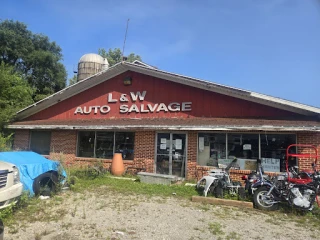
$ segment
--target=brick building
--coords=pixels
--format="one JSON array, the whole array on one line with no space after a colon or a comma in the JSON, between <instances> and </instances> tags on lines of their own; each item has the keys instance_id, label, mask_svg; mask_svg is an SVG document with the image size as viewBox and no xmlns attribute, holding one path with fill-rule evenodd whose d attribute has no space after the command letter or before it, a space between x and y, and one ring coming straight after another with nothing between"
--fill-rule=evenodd
<instances>
[{"instance_id":1,"label":"brick building","mask_svg":"<svg viewBox=\"0 0 320 240\"><path fill-rule=\"evenodd\" d=\"M121 150L126 166L145 167L148 172L173 175L189 179L201 177L204 169L226 165L236 156L240 170L232 170L233 179L237 179L255 167L255 159L261 158L265 171L278 172L283 170L286 148L292 143L314 144L320 151L320 109L269 96L162 71L140 62L130 63L122 62L74 84L18 112L17 120L8 127L15 130L14 148L32 150L55 159L61 156L71 164L86 164L98 160L109 166L114 152ZM298 165L302 169L309 168L313 159L291 159L290 165Z\"/></svg>"}]
</instances>

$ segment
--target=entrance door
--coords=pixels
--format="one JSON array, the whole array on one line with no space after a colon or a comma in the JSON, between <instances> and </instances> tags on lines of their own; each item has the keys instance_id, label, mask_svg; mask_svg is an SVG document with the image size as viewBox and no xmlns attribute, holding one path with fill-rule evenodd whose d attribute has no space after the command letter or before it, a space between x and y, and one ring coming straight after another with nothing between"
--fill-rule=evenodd
<instances>
[{"instance_id":1,"label":"entrance door","mask_svg":"<svg viewBox=\"0 0 320 240\"><path fill-rule=\"evenodd\" d=\"M156 173L162 174L173 175L180 177L185 177L186 149L186 134L174 133L157 133L157 141L156 166Z\"/></svg>"}]
</instances>

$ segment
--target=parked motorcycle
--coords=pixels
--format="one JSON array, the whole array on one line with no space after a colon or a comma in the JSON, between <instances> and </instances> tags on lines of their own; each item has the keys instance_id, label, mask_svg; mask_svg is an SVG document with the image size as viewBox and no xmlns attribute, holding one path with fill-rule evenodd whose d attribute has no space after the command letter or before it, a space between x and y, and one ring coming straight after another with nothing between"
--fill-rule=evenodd
<instances>
[{"instance_id":1,"label":"parked motorcycle","mask_svg":"<svg viewBox=\"0 0 320 240\"><path fill-rule=\"evenodd\" d=\"M288 146L286 153L286 173L276 176L269 180L262 178L251 187L254 191L253 201L256 207L259 209L271 211L276 210L281 202L284 202L295 208L302 210L312 210L316 200L319 206L318 196L320 183L320 172L317 171L317 166L318 152L316 147L312 145L298 144L293 144ZM303 157L314 158L315 160L312 165L313 173L305 172L298 172L293 168L288 166L290 157ZM291 148L299 148L302 153L295 153ZM301 149L308 150L306 154Z\"/></svg>"},{"instance_id":2,"label":"parked motorcycle","mask_svg":"<svg viewBox=\"0 0 320 240\"><path fill-rule=\"evenodd\" d=\"M251 172L249 175L243 175L241 179L245 181L245 190L248 195L252 195L253 193L252 189L252 185L259 181L261 181L261 177L262 177L267 180L270 179L270 176L266 174L264 174L264 171L261 163L261 159L257 159L257 165L256 170Z\"/></svg>"},{"instance_id":3,"label":"parked motorcycle","mask_svg":"<svg viewBox=\"0 0 320 240\"><path fill-rule=\"evenodd\" d=\"M310 175L311 180L304 183L292 183L289 179L294 179L292 173L289 173L289 178L287 173L276 176L271 180L263 180L256 183L251 187L254 191L253 199L255 207L262 210L273 211L278 209L279 203L283 202L287 203L291 206L303 210L312 210L314 203L317 199L317 194L319 190L320 182L320 172L315 172L311 177Z\"/></svg>"},{"instance_id":4,"label":"parked motorcycle","mask_svg":"<svg viewBox=\"0 0 320 240\"><path fill-rule=\"evenodd\" d=\"M208 171L208 175L207 176L203 176L197 183L196 188L198 190L202 190L203 188L203 192L204 196L207 196L208 194L209 193L213 195L217 195L215 189L218 185L220 179L224 179L223 182L225 182L229 184L229 186L232 182L229 176L229 172L230 168L234 166L236 164L237 160L238 159L234 159L225 169L215 169ZM219 190L220 192L221 194L221 190Z\"/></svg>"}]
</instances>

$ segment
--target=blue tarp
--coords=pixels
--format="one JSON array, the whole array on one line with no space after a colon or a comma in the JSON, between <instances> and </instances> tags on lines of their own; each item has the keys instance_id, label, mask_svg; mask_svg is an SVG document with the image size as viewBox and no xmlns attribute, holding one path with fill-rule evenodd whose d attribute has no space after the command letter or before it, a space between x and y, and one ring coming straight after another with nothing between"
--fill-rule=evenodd
<instances>
[{"instance_id":1,"label":"blue tarp","mask_svg":"<svg viewBox=\"0 0 320 240\"><path fill-rule=\"evenodd\" d=\"M20 176L20 180L24 186L24 190L30 191L30 195L34 195L33 186L34 179L40 175L46 172L51 171L59 171L59 166L62 171L62 175L66 177L66 174L59 162L47 159L41 155L34 152L26 151L20 151L16 152L0 152L0 160L11 163L17 166L19 170Z\"/></svg>"}]
</instances>

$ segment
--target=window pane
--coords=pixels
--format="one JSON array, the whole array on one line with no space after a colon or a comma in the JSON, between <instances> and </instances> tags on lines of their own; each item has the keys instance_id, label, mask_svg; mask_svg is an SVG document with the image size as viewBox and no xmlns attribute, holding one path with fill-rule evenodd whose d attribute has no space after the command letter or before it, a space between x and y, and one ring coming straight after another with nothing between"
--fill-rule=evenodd
<instances>
[{"instance_id":1,"label":"window pane","mask_svg":"<svg viewBox=\"0 0 320 240\"><path fill-rule=\"evenodd\" d=\"M83 131L85 132L79 132L78 147L78 156L81 157L94 157L94 148L95 136L95 132Z\"/></svg>"},{"instance_id":2,"label":"window pane","mask_svg":"<svg viewBox=\"0 0 320 240\"><path fill-rule=\"evenodd\" d=\"M232 159L236 158L238 159L236 168L237 167L242 170L255 170L256 168L256 161L259 157L259 134L228 134L228 158L230 163Z\"/></svg>"},{"instance_id":3,"label":"window pane","mask_svg":"<svg viewBox=\"0 0 320 240\"><path fill-rule=\"evenodd\" d=\"M261 150L262 164L265 171L270 171L274 172L285 171L286 148L290 145L296 143L296 134L261 134ZM289 162L289 166L294 166L298 163L295 157L292 157ZM292 148L293 153L295 153L295 148Z\"/></svg>"},{"instance_id":4,"label":"window pane","mask_svg":"<svg viewBox=\"0 0 320 240\"><path fill-rule=\"evenodd\" d=\"M49 155L50 153L51 134L51 132L47 131L33 131L31 132L30 149L33 151L39 154L45 155Z\"/></svg>"},{"instance_id":5,"label":"window pane","mask_svg":"<svg viewBox=\"0 0 320 240\"><path fill-rule=\"evenodd\" d=\"M134 156L134 139L135 133L129 132L117 132L115 135L115 142L116 150L122 152L123 158L123 159L128 160L133 160Z\"/></svg>"},{"instance_id":6,"label":"window pane","mask_svg":"<svg viewBox=\"0 0 320 240\"><path fill-rule=\"evenodd\" d=\"M113 152L114 136L114 132L97 132L96 151L96 156L97 158L112 159L113 157Z\"/></svg>"},{"instance_id":7,"label":"window pane","mask_svg":"<svg viewBox=\"0 0 320 240\"><path fill-rule=\"evenodd\" d=\"M204 133L199 133L198 136L198 164L204 166L218 166L218 161L222 159L226 159L226 134Z\"/></svg>"}]
</instances>

